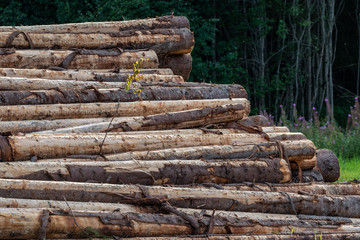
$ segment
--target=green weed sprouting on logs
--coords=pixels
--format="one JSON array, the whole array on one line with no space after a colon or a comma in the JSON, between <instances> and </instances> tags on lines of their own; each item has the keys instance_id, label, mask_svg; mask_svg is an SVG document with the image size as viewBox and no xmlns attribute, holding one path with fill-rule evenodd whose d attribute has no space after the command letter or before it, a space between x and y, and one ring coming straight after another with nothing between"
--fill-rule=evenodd
<instances>
[{"instance_id":1,"label":"green weed sprouting on logs","mask_svg":"<svg viewBox=\"0 0 360 240\"><path fill-rule=\"evenodd\" d=\"M142 58L139 60L138 60L134 63L133 64L133 74L132 74L128 77L126 86L125 87L125 91L128 91L131 87L132 83L140 80L141 79L140 72L141 64L145 61L149 61L149 58L146 59ZM141 89L136 89L138 90L134 90L134 94L136 94L140 95L141 93Z\"/></svg>"}]
</instances>

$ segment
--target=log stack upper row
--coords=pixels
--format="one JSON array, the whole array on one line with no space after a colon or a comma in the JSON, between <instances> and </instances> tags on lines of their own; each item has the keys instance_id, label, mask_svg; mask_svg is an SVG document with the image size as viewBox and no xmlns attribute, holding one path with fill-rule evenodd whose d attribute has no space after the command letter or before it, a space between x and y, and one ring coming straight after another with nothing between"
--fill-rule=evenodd
<instances>
[{"instance_id":1,"label":"log stack upper row","mask_svg":"<svg viewBox=\"0 0 360 240\"><path fill-rule=\"evenodd\" d=\"M291 234L298 239L306 239L314 233L336 238L345 236L360 237L359 184L330 184L323 181L334 181L339 177L337 157L329 150L320 150L301 133L292 132L286 127L269 126L264 116L249 116L250 106L247 93L241 85L220 85L187 82L191 69L191 52L194 46L194 38L186 17L166 16L157 18L130 21L32 26L0 27L0 159L0 238L27 239L31 238L148 237L155 239L176 237L227 239L252 237L256 239L285 239ZM136 74L141 78L132 84L130 90L126 91L127 80ZM136 61L141 62L140 69L132 69Z\"/></svg>"}]
</instances>

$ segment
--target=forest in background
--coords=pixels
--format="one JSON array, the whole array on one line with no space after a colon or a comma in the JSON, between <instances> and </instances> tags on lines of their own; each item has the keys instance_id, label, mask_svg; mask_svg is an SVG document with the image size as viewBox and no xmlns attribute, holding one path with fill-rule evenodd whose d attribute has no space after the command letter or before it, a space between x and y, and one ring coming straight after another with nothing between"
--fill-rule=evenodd
<instances>
[{"instance_id":1,"label":"forest in background","mask_svg":"<svg viewBox=\"0 0 360 240\"><path fill-rule=\"evenodd\" d=\"M350 111L349 107L354 104L354 97L359 95L360 85L360 47L360 29L359 0L352 1L336 0L219 0L73 0L16 0L8 1L0 0L0 25L23 25L46 24L92 21L127 20L168 15L183 15L188 17L195 35L195 47L193 53L193 68L190 80L199 82L228 83L242 84L247 90L252 104L253 113L266 110L274 115L277 122L281 113L280 104L289 115L289 120L294 120L295 115L311 118L315 108L324 116L336 119L339 124L346 126L346 116Z\"/></svg>"}]
</instances>

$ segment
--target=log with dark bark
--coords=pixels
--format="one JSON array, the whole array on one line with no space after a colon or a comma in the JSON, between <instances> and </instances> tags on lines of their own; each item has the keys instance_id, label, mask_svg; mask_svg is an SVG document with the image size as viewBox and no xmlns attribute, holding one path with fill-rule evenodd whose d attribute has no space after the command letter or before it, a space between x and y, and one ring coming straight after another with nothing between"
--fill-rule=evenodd
<instances>
[{"instance_id":1,"label":"log with dark bark","mask_svg":"<svg viewBox=\"0 0 360 240\"><path fill-rule=\"evenodd\" d=\"M44 33L28 33L25 35L18 32L0 32L0 48L8 48L13 47L19 49L25 48L46 49L61 49L84 48L88 49L109 48L114 48L118 47L124 49L152 49L158 54L184 54L189 53L192 51L194 44L194 37L192 32L187 28L169 28L165 29L133 30L127 30L105 33L94 32L92 33ZM30 40L32 44L28 44Z\"/></svg>"},{"instance_id":2,"label":"log with dark bark","mask_svg":"<svg viewBox=\"0 0 360 240\"><path fill-rule=\"evenodd\" d=\"M264 142L265 138L261 134L238 133L224 133L220 130L208 132L198 134L186 134L182 135L169 132L165 134L149 134L149 131L141 132L133 132L137 134L119 133L108 133L64 134L29 134L25 136L9 136L0 138L1 158L2 161L17 161L28 160L36 155L39 158L62 158L71 155L94 155L135 151L147 151L178 147L177 148L196 146L223 145L245 145ZM300 140L305 138L303 134L299 133L269 133L270 140Z\"/></svg>"},{"instance_id":3,"label":"log with dark bark","mask_svg":"<svg viewBox=\"0 0 360 240\"><path fill-rule=\"evenodd\" d=\"M76 162L26 162L0 163L0 178L57 181L84 182L88 181L102 183L156 185L169 184L180 185L196 183L214 183L218 184L246 182L250 181L255 182L271 182L275 183L284 182L289 182L291 178L291 173L288 162L282 159L277 158L267 159L234 159L228 160L224 159L220 160L165 160L143 161L122 161L102 162L98 161Z\"/></svg>"},{"instance_id":4,"label":"log with dark bark","mask_svg":"<svg viewBox=\"0 0 360 240\"><path fill-rule=\"evenodd\" d=\"M334 182L338 180L340 176L340 168L339 161L335 154L330 150L326 149L318 149L316 153L317 155L317 168L320 172L326 182Z\"/></svg>"},{"instance_id":5,"label":"log with dark bark","mask_svg":"<svg viewBox=\"0 0 360 240\"><path fill-rule=\"evenodd\" d=\"M0 76L16 77L39 78L65 80L90 81L117 82L126 82L130 75L134 74L133 69L118 69L108 70L110 69L102 70L89 70L79 69L75 70L69 69L63 69L59 68L58 70L40 69L32 69L10 68L0 68ZM147 82L182 82L184 81L182 77L177 75L174 75L171 69L167 68L162 68L160 69L140 69L139 78L140 76L140 81Z\"/></svg>"},{"instance_id":6,"label":"log with dark bark","mask_svg":"<svg viewBox=\"0 0 360 240\"><path fill-rule=\"evenodd\" d=\"M248 105L240 104L235 105L229 104L231 105L224 105L216 107L205 107L207 108L161 114L142 117L123 118L113 119L110 124L109 122L95 123L72 127L53 129L47 131L37 132L40 134L67 133L108 132L138 131L172 129L178 129L199 127L203 127L209 124L214 124L232 121L248 116L250 110Z\"/></svg>"},{"instance_id":7,"label":"log with dark bark","mask_svg":"<svg viewBox=\"0 0 360 240\"><path fill-rule=\"evenodd\" d=\"M86 103L64 104L32 105L24 105L0 106L0 114L3 121L24 120L56 119L79 118L111 117L145 116L163 113L181 111L193 109L198 109L208 107L214 107L229 104L242 104L245 106L249 106L249 101L243 98L236 99L224 99L186 100L160 101L147 101L103 103Z\"/></svg>"},{"instance_id":8,"label":"log with dark bark","mask_svg":"<svg viewBox=\"0 0 360 240\"><path fill-rule=\"evenodd\" d=\"M266 213L291 214L296 218L304 214L323 216L323 220L328 216L359 218L360 214L360 210L357 206L360 199L360 195L342 196L309 195L281 192L245 191L239 191L218 189L176 187L149 186L137 185L123 185L92 183L45 181L10 179L0 179L0 197L13 198L42 199L40 200L63 200L64 196L68 201L92 201L96 202L138 204L142 206L151 205L155 205L166 202L175 207L205 209L221 211L221 210Z\"/></svg>"},{"instance_id":9,"label":"log with dark bark","mask_svg":"<svg viewBox=\"0 0 360 240\"><path fill-rule=\"evenodd\" d=\"M74 23L62 24L43 25L23 26L1 26L0 29L1 32L13 32L17 31L29 33L106 33L123 31L128 30L145 30L161 28L163 29L168 28L190 28L190 24L188 19L183 16L162 16L162 17L132 20L126 21L95 22Z\"/></svg>"},{"instance_id":10,"label":"log with dark bark","mask_svg":"<svg viewBox=\"0 0 360 240\"><path fill-rule=\"evenodd\" d=\"M189 78L192 68L192 58L190 54L179 54L177 55L166 55L163 57L159 56L160 66L158 67L165 68L171 68L173 71L175 75L179 75L183 77L185 81Z\"/></svg>"},{"instance_id":11,"label":"log with dark bark","mask_svg":"<svg viewBox=\"0 0 360 240\"><path fill-rule=\"evenodd\" d=\"M162 212L170 214L127 212L91 211L59 211L35 208L29 209L2 208L0 218L0 237L8 239L32 239L37 238L41 239L83 238L92 238L98 236L109 237L113 236L122 237L145 237L195 235L220 234L237 234L255 236L262 234L286 234L290 237L290 231L313 235L314 231L331 233L340 235L360 231L359 220L349 218L318 217L303 215L298 217L290 215L264 214L220 211L214 213L210 211L203 212L191 209L177 209L168 205L162 205Z\"/></svg>"},{"instance_id":12,"label":"log with dark bark","mask_svg":"<svg viewBox=\"0 0 360 240\"><path fill-rule=\"evenodd\" d=\"M231 96L234 98L248 98L246 90L240 85L219 85L215 86L207 85L191 87L142 87L139 83L135 82L131 85L132 89L125 91L125 83L120 82L114 83L59 80L31 79L0 77L0 89L4 89L23 90L21 91L0 91L0 105L15 105L69 103L113 102L151 101L166 100L185 100L208 99L225 99ZM135 89L141 89L141 94L134 94ZM47 90L35 90L29 91L32 89L49 89Z\"/></svg>"},{"instance_id":13,"label":"log with dark bark","mask_svg":"<svg viewBox=\"0 0 360 240\"><path fill-rule=\"evenodd\" d=\"M124 51L117 49L107 49L105 50L29 50L0 50L0 67L5 68L36 68L43 69L55 67L74 69L97 69L132 68L134 63L142 58L150 60L142 62L141 68L158 68L158 59L156 54L153 50L141 51Z\"/></svg>"}]
</instances>

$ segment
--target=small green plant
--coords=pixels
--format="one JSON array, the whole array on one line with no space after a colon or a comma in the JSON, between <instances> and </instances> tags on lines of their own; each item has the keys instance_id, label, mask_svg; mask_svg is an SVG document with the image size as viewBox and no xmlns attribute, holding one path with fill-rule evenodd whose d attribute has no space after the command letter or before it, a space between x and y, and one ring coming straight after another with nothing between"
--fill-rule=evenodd
<instances>
[{"instance_id":1,"label":"small green plant","mask_svg":"<svg viewBox=\"0 0 360 240\"><path fill-rule=\"evenodd\" d=\"M140 58L142 59L136 61L133 65L133 74L132 74L128 77L126 86L125 87L125 91L128 91L131 87L132 83L140 80L141 79L140 72L141 64L145 61L149 61L148 57L147 59ZM141 89L136 89L138 90L134 90L134 94L141 94Z\"/></svg>"}]
</instances>

